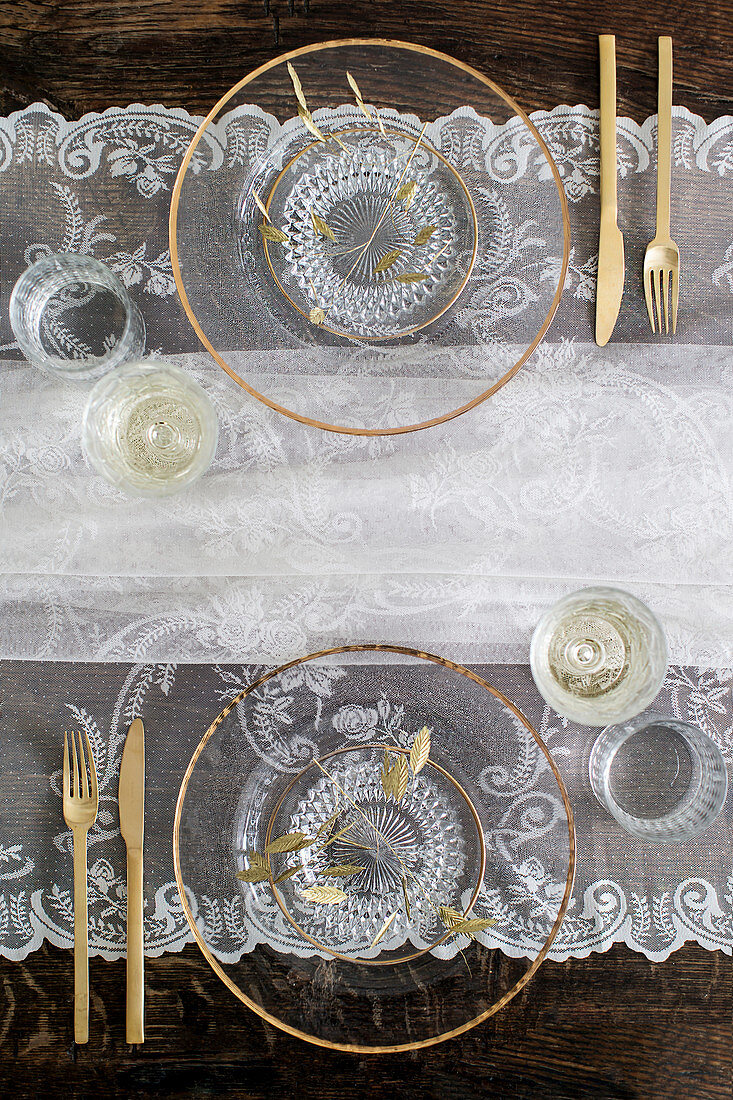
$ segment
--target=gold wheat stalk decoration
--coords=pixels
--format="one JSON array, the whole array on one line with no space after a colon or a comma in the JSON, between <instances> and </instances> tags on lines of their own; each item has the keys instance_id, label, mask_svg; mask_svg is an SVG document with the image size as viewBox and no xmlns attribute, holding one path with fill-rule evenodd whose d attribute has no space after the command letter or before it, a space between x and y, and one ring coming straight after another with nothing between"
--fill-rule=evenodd
<instances>
[{"instance_id":1,"label":"gold wheat stalk decoration","mask_svg":"<svg viewBox=\"0 0 733 1100\"><path fill-rule=\"evenodd\" d=\"M393 207L393 200L399 190L405 174L410 165L421 142L428 124L426 120L418 137L393 191L389 198L381 215L369 239L361 246L357 246L360 250L359 254L353 264L336 289L330 302L325 307L317 304L316 308L326 313L331 310L338 294L358 265L364 254L376 235L388 212Z\"/></svg>"},{"instance_id":2,"label":"gold wheat stalk decoration","mask_svg":"<svg viewBox=\"0 0 733 1100\"><path fill-rule=\"evenodd\" d=\"M327 314L333 307L337 296L363 257L367 249L374 239L386 216L390 211L394 227L394 198L403 199L407 210L412 202L417 184L414 180L402 187L402 181L420 145L428 124L427 121L423 126L393 192L390 196L369 239L364 244L333 254L337 256L345 256L358 251L355 261L337 287L329 303L321 306L313 283L309 279L315 302L308 315L311 322L317 325L323 324ZM287 67L297 102L299 116L308 131L325 144L330 140L335 141L348 156L351 150L334 134L325 135L315 123L307 103L300 79L293 65L288 61ZM354 93L357 105L370 122L376 120L382 136L387 136L379 112L375 107L373 117L365 104L358 85L352 74L347 71L347 80ZM282 243L288 237L271 223L267 210L259 197L255 194L254 199L267 221L259 227L264 238ZM315 230L335 241L333 233L326 223L311 210ZM428 275L423 272L408 272L395 278L404 283L423 281ZM419 238L427 231L423 228L416 238L415 245L426 243ZM444 252L447 245L432 259L431 264ZM424 239L429 239L430 231ZM434 231L434 227L426 228Z\"/></svg>"},{"instance_id":3,"label":"gold wheat stalk decoration","mask_svg":"<svg viewBox=\"0 0 733 1100\"><path fill-rule=\"evenodd\" d=\"M237 878L250 883L262 882L271 877L270 854L296 852L315 845L324 832L326 839L317 847L320 852L354 827L353 821L337 833L331 834L339 813L339 793L354 808L377 838L377 851L380 838L402 867L401 883L407 919L412 919L406 876L410 878L451 935L465 934L474 939L474 933L495 925L494 919L468 916L448 906L435 904L418 879L381 831L348 793L316 758L311 762L318 767L337 791L337 809L319 828L313 838L299 831L285 834L269 842L262 854L253 849L248 852L249 868L236 873ZM389 750L385 748L381 781L384 794L400 802L407 788L409 772L413 775L413 795L416 777L429 761L431 746L431 730L424 725L414 737L408 756L400 755L396 764L390 768ZM314 885L300 892L305 900L328 905L339 904L347 899L347 894L338 887ZM324 876L347 877L365 870L362 866L351 864L335 864L321 872ZM369 947L374 947L381 941L397 916L399 908L387 918ZM290 878L302 869L296 865L285 868L273 881L278 884ZM349 844L373 852L373 847L350 839ZM461 949L463 960L469 965Z\"/></svg>"},{"instance_id":4,"label":"gold wheat stalk decoration","mask_svg":"<svg viewBox=\"0 0 733 1100\"><path fill-rule=\"evenodd\" d=\"M416 885L425 899L437 915L440 917L440 907L436 906L430 897L423 888L421 883L392 846L387 839L328 771L314 757L313 762L331 782L334 786L364 819L370 828L384 843Z\"/></svg>"},{"instance_id":5,"label":"gold wheat stalk decoration","mask_svg":"<svg viewBox=\"0 0 733 1100\"><path fill-rule=\"evenodd\" d=\"M444 925L453 934L466 934L473 938L473 933L492 926L497 922L493 919L479 918L470 918L448 906L436 906L417 878L382 833L328 771L314 757L313 761L334 786L364 819L371 830L382 840L398 861L406 874L410 876L420 892ZM409 759L414 779L428 761L430 749L430 730L424 726L415 737L409 755ZM396 915L396 911L385 923L370 946L375 946L385 934ZM405 879L403 874L402 886L408 919L410 919L410 908ZM385 748L385 767L387 767L388 752ZM382 785L387 793L383 777ZM461 955L468 966L462 950Z\"/></svg>"}]
</instances>

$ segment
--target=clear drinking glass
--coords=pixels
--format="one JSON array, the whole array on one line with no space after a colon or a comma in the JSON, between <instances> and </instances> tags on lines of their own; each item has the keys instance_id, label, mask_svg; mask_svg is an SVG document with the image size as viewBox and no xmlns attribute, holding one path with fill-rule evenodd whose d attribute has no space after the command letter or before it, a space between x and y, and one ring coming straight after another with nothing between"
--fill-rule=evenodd
<instances>
[{"instance_id":1,"label":"clear drinking glass","mask_svg":"<svg viewBox=\"0 0 733 1100\"><path fill-rule=\"evenodd\" d=\"M660 624L646 605L628 593L611 587L590 587L568 595L551 607L540 620L534 632L530 649L530 662L534 681L543 698L560 714L583 725L602 726L627 720L643 711L657 695L664 680L667 664L666 640Z\"/></svg>"},{"instance_id":2,"label":"clear drinking glass","mask_svg":"<svg viewBox=\"0 0 733 1100\"><path fill-rule=\"evenodd\" d=\"M174 365L149 360L124 365L99 380L91 392L83 418L82 441L90 463L108 481L134 496L160 496L173 493L190 484L203 474L212 461L218 441L218 421L210 399L200 385L184 371Z\"/></svg>"},{"instance_id":3,"label":"clear drinking glass","mask_svg":"<svg viewBox=\"0 0 733 1100\"><path fill-rule=\"evenodd\" d=\"M721 812L727 793L727 773L724 759L718 745L697 727L684 722L654 714L643 714L623 724L607 728L598 737L592 749L589 765L590 782L596 796L625 830L639 839L655 842L685 842L702 832L712 824Z\"/></svg>"},{"instance_id":4,"label":"clear drinking glass","mask_svg":"<svg viewBox=\"0 0 733 1100\"><path fill-rule=\"evenodd\" d=\"M22 274L12 291L9 308L11 326L21 350L29 361L47 373L73 380L86 381L98 378L121 363L140 357L145 349L145 328L142 316L130 298L121 280L104 264L90 256L67 253L58 253L42 258Z\"/></svg>"}]
</instances>

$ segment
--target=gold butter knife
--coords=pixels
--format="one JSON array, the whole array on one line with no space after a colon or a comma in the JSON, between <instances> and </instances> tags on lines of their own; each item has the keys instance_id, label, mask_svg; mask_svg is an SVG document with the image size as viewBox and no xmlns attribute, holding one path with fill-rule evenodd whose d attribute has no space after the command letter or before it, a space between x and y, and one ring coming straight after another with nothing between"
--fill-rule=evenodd
<instances>
[{"instance_id":1,"label":"gold butter knife","mask_svg":"<svg viewBox=\"0 0 733 1100\"><path fill-rule=\"evenodd\" d=\"M126 1039L128 1043L142 1043L144 1039L143 880L144 791L145 777L144 727L141 719L135 719L129 728L124 747L120 771L119 795L120 828L127 847L127 954L126 977Z\"/></svg>"},{"instance_id":2,"label":"gold butter knife","mask_svg":"<svg viewBox=\"0 0 733 1100\"><path fill-rule=\"evenodd\" d=\"M596 305L596 343L600 346L607 344L615 325L619 311L623 292L625 271L623 238L617 223L616 100L616 80L615 35L599 35L600 68L600 188L601 210Z\"/></svg>"}]
</instances>

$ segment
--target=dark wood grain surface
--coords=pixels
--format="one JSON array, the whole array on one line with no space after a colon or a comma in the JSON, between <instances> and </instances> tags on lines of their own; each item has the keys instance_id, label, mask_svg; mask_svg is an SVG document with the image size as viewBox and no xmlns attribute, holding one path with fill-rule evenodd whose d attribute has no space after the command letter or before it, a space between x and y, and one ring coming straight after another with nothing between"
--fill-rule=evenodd
<instances>
[{"instance_id":1,"label":"dark wood grain surface","mask_svg":"<svg viewBox=\"0 0 733 1100\"><path fill-rule=\"evenodd\" d=\"M360 1058L317 1050L275 1032L236 1003L194 949L147 961L147 1043L136 1049L124 1043L124 964L91 960L91 1038L87 1048L73 1045L71 994L74 973L71 952L45 947L18 964L0 960L0 1096L163 1097L418 1097L465 1100L488 1096L510 1100L633 1100L729 1100L733 1094L733 974L730 957L689 945L658 965L617 945L606 954L560 964L546 963L532 982L503 1012L460 1040L415 1055ZM617 34L620 110L639 120L654 112L656 100L656 35L670 33L675 39L675 100L709 119L733 111L733 0L685 3L584 0L441 0L11 0L0 4L0 112L7 113L40 99L70 117L133 101L158 102L204 114L227 87L274 54L319 40L359 35L405 38L444 50L488 73L530 111L564 102L598 104L597 33Z\"/></svg>"},{"instance_id":2,"label":"dark wood grain surface","mask_svg":"<svg viewBox=\"0 0 733 1100\"><path fill-rule=\"evenodd\" d=\"M72 953L46 947L21 963L3 963L0 969L6 1000L0 1025L0 1089L3 1096L230 1097L338 1100L349 1097L412 1098L431 1100L478 1100L487 1096L504 1100L731 1100L731 963L729 957L689 946L667 963L656 964L617 945L609 953L563 964L545 963L528 987L499 1014L461 1039L416 1054L360 1057L314 1049L275 1031L234 1001L194 948L146 962L146 1043L138 1049L125 1045L124 962L90 961L91 1014L89 1046L74 1047L71 1007Z\"/></svg>"},{"instance_id":3,"label":"dark wood grain surface","mask_svg":"<svg viewBox=\"0 0 733 1100\"><path fill-rule=\"evenodd\" d=\"M614 32L618 38L619 109L640 121L656 108L656 36L671 33L675 41L676 100L709 119L733 109L733 5L731 1L603 0L475 0L1 0L0 5L0 109L4 114L40 98L72 119L88 111L134 101L181 106L205 114L223 92L253 68L281 52L326 39L363 35L405 39L441 49L479 68L515 96L525 109L550 108L561 102L598 104L597 33Z\"/></svg>"}]
</instances>

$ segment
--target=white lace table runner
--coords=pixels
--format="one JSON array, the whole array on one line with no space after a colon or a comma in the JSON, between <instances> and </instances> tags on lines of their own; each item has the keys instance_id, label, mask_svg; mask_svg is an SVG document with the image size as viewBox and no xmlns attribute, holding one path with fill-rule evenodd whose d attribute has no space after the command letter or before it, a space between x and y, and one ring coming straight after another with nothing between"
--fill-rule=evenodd
<instances>
[{"instance_id":1,"label":"white lace table runner","mask_svg":"<svg viewBox=\"0 0 733 1100\"><path fill-rule=\"evenodd\" d=\"M541 347L512 381L484 405L446 425L405 437L359 439L310 430L275 413L237 388L199 348L175 294L166 235L170 190L182 155L199 122L184 111L135 105L69 123L40 104L0 121L0 416L0 657L23 661L144 662L158 695L173 691L175 662L280 662L329 645L384 641L427 649L469 663L525 661L533 624L550 601L587 582L617 582L647 601L662 618L676 665L668 706L713 730L730 758L730 678L718 669L733 666L731 431L733 407L733 118L706 123L679 107L674 116L673 223L684 260L680 323L676 341L651 336L639 280L644 248L654 231L655 121L619 120L620 208L627 253L626 293L613 342L600 350L592 342L598 214L597 111L567 106L533 116L557 160L570 204L573 244L569 276L558 316ZM145 317L150 351L185 364L203 383L217 406L222 432L214 466L198 486L167 501L131 501L90 472L80 446L80 419L87 392L44 377L20 358L7 322L7 301L16 277L34 258L61 249L92 253L118 270ZM607 848L581 852L576 898L555 957L603 949L620 939L658 959L688 938L731 951L730 817L724 819L720 843L658 865L645 863L622 832ZM25 954L46 934L66 943L62 872L47 873L40 851L62 833L48 777L57 767L56 750L39 735L24 755L41 785L46 824L21 835L1 818L4 883L1 952ZM542 274L558 259L543 252L541 216L531 225L502 224L489 303L466 302L489 331L499 331L504 317L531 317ZM511 122L475 139L481 121L449 118L432 125L434 142L462 140L475 169L492 178L494 160L511 168L506 186L520 184L543 167L522 157ZM97 689L78 666L59 699L86 710L109 748L112 791L121 719L115 704L128 670L108 668L101 678L118 686L99 710ZM166 859L149 873L149 950L176 949L186 936ZM275 122L245 110L223 118L206 147L206 171L258 149ZM120 951L121 862L98 849L100 928L95 950ZM581 773L584 738L532 706L563 771ZM168 807L201 718L199 710L170 751ZM389 380L380 379L375 391L385 420L395 414ZM509 695L531 689L525 669L514 669L505 686ZM29 685L62 674L64 669L28 664ZM154 820L162 852L169 845L170 819ZM62 711L56 723L37 726L55 735L70 713ZM399 419L420 420L419 398ZM262 362L250 361L248 378L256 382ZM99 823L114 834L114 818Z\"/></svg>"},{"instance_id":2,"label":"white lace table runner","mask_svg":"<svg viewBox=\"0 0 733 1100\"><path fill-rule=\"evenodd\" d=\"M663 619L674 660L708 666L733 664L731 457L733 298L733 118L704 121L677 107L674 122L673 220L683 259L682 305L676 341L651 336L639 281L643 252L654 226L655 121L619 120L620 208L627 250L627 289L613 342L600 350L592 342L598 215L597 112L565 106L533 116L557 160L569 198L573 236L570 273L558 316L538 351L512 381L482 406L443 426L408 436L366 439L333 435L292 422L244 394L201 350L175 293L167 242L168 205L176 169L199 120L180 110L135 106L68 122L39 104L0 121L0 355L0 505L2 586L0 657L65 659L277 661L328 645L382 639L430 649L463 660L524 660L533 623L556 596L590 581L619 582L650 603ZM90 472L80 448L80 416L88 391L45 378L21 359L8 326L7 303L14 281L29 261L59 248L92 253L118 270L145 316L150 350L182 362L202 381L216 404L222 427L218 454L208 477L184 494L164 501L131 501ZM465 303L488 332L500 332L504 319L531 318L543 275L560 258L545 254L540 206L533 224L501 223L479 297ZM432 125L431 139L482 172L493 189L524 186L547 167L527 156L516 125L497 127L459 113ZM244 166L278 130L275 120L243 108L222 119L205 144L201 171L217 172L234 159ZM375 379L375 399L386 419L420 420L420 408L394 410L389 379ZM262 357L250 361L246 375L256 383Z\"/></svg>"},{"instance_id":3,"label":"white lace table runner","mask_svg":"<svg viewBox=\"0 0 733 1100\"><path fill-rule=\"evenodd\" d=\"M6 662L0 738L4 756L0 793L0 954L16 959L39 947L44 938L66 948L73 943L73 864L71 835L63 823L60 792L61 730L85 728L92 743L99 775L100 801L98 821L89 833L89 874L90 950L109 959L123 955L126 941L125 850L119 832L117 796L122 745L131 718L144 715L146 734L145 942L148 955L178 950L191 939L174 881L171 838L176 795L190 755L207 726L229 698L263 671L252 666L149 665L79 665L45 662ZM539 698L526 666L492 665L476 669L520 707L543 736L563 774L577 823L577 874L568 914L551 951L551 958L583 957L620 941L658 961L688 941L733 954L733 790L716 825L688 845L657 846L639 843L624 833L594 799L586 776L592 732L559 719ZM656 707L702 726L720 745L730 765L733 761L732 673L672 667ZM196 898L197 919L206 925L206 940L223 957L232 959L268 939L268 925L244 919L242 895L233 880L230 896ZM557 911L557 885L537 858L511 868L532 900L537 921ZM522 751L519 742L504 794L522 801L529 777L541 771L542 754ZM502 951L515 956L536 954L531 928L518 928L501 940ZM333 689L327 684L318 688L327 696ZM274 923L270 939L279 944Z\"/></svg>"}]
</instances>

